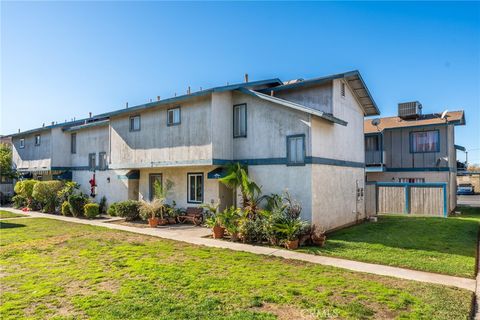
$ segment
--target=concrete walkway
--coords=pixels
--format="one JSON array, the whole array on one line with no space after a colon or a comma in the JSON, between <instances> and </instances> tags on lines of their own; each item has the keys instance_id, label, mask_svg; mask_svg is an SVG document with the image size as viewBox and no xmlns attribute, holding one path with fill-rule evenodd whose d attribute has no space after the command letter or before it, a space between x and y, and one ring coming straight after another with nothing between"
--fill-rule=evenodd
<instances>
[{"instance_id":1,"label":"concrete walkway","mask_svg":"<svg viewBox=\"0 0 480 320\"><path fill-rule=\"evenodd\" d=\"M337 258L308 254L292 251L261 246L255 246L247 244L224 241L204 237L212 233L209 229L198 227L174 227L144 228L128 226L111 223L109 219L99 220L91 220L34 212L27 212L31 217L46 218L97 226L105 227L111 229L120 230L194 244L227 249L274 256L341 268L361 272L423 282L443 285L460 288L475 292L477 288L475 279L471 279L400 268L382 265L360 262ZM17 213L26 213L16 209L8 208L1 209Z\"/></svg>"}]
</instances>

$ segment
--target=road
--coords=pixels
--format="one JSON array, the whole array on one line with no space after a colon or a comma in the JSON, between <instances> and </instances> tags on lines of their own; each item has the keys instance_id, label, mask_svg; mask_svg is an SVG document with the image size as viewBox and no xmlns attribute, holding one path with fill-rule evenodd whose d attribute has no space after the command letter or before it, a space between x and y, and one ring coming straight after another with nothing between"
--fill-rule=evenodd
<instances>
[{"instance_id":1,"label":"road","mask_svg":"<svg viewBox=\"0 0 480 320\"><path fill-rule=\"evenodd\" d=\"M458 205L463 205L475 207L480 207L480 194L475 194L477 195L458 195L457 202Z\"/></svg>"}]
</instances>

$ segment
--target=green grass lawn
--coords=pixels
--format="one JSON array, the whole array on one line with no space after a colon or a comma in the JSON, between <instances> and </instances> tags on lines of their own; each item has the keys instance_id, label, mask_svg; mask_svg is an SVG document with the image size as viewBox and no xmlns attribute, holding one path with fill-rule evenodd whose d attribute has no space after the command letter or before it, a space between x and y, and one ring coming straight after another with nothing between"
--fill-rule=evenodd
<instances>
[{"instance_id":1,"label":"green grass lawn","mask_svg":"<svg viewBox=\"0 0 480 320\"><path fill-rule=\"evenodd\" d=\"M462 215L455 217L444 218L396 215L388 215L380 216L378 223L368 222L335 232L327 237L327 244L321 248L308 247L301 250L316 254L340 257L355 260L408 268L425 271L468 277L475 277L476 244L480 218L480 208L461 207Z\"/></svg>"},{"instance_id":2,"label":"green grass lawn","mask_svg":"<svg viewBox=\"0 0 480 320\"><path fill-rule=\"evenodd\" d=\"M8 211L2 210L0 210L0 219L9 218L22 217L26 216L26 215L14 213Z\"/></svg>"},{"instance_id":3,"label":"green grass lawn","mask_svg":"<svg viewBox=\"0 0 480 320\"><path fill-rule=\"evenodd\" d=\"M66 319L244 319L322 319L326 318L343 319L390 318L415 319L466 319L470 311L472 293L459 289L366 274L279 258L198 246L125 232L47 219L31 218L0 222L0 282L1 288L0 319L43 319L47 318Z\"/></svg>"}]
</instances>

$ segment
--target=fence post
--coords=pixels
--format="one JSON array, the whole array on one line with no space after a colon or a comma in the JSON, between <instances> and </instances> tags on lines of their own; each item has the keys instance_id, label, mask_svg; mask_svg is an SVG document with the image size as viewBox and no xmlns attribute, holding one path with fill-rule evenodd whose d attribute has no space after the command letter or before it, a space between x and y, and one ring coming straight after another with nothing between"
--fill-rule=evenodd
<instances>
[{"instance_id":1,"label":"fence post","mask_svg":"<svg viewBox=\"0 0 480 320\"><path fill-rule=\"evenodd\" d=\"M410 189L407 183L405 186L405 213L408 214L410 213L410 207L409 209L410 199Z\"/></svg>"}]
</instances>

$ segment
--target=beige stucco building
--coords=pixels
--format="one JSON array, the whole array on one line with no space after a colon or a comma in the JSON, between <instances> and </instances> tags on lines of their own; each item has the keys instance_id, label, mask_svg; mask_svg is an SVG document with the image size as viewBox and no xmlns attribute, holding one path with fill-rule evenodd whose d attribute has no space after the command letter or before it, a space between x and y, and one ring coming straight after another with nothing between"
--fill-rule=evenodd
<instances>
[{"instance_id":1,"label":"beige stucco building","mask_svg":"<svg viewBox=\"0 0 480 320\"><path fill-rule=\"evenodd\" d=\"M302 216L323 228L331 229L354 223L366 216L363 192L365 177L364 116L377 115L379 111L358 71L344 73L315 79L283 82L278 79L250 82L214 88L94 116L74 122L52 125L12 135L14 150L14 160L17 170L45 179L68 177L80 183L83 191L90 194L89 180L95 175L97 187L96 200L105 195L109 203L127 199L149 200L152 196L152 185L155 180L174 182L169 196L169 202L175 201L178 207L197 206L206 202L221 201L223 207L233 205L232 192L218 181L226 164L239 161L247 165L249 174L262 188L264 194L288 192L302 204Z\"/></svg>"}]
</instances>

